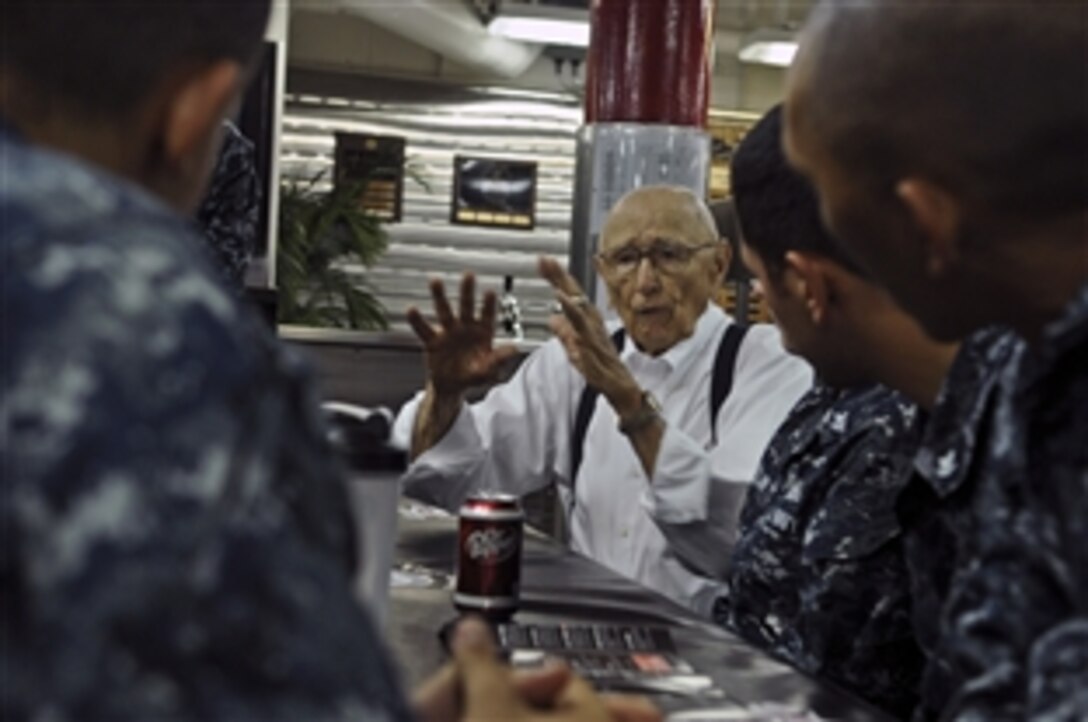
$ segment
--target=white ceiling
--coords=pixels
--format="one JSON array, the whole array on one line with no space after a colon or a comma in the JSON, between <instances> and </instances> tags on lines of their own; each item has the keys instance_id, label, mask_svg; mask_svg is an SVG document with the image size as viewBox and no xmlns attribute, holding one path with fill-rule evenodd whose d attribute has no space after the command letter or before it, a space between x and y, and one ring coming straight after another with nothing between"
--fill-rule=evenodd
<instances>
[{"instance_id":1,"label":"white ceiling","mask_svg":"<svg viewBox=\"0 0 1088 722\"><path fill-rule=\"evenodd\" d=\"M562 90L577 84L567 65L562 77L556 77L553 60L541 58L515 79L453 62L428 44L422 34L411 39L374 24L361 13L344 12L370 3L378 3L389 9L389 0L291 0L289 62L293 67L457 83L488 83L532 89ZM712 104L719 108L762 111L780 99L783 73L778 70L740 64L735 57L743 34L762 27L799 26L812 6L811 0L718 0L716 19L716 55L712 91ZM430 0L415 6L430 4L442 12L460 12L470 21L475 22L473 4L487 4L490 0ZM547 0L567 4L587 4L586 0Z\"/></svg>"}]
</instances>

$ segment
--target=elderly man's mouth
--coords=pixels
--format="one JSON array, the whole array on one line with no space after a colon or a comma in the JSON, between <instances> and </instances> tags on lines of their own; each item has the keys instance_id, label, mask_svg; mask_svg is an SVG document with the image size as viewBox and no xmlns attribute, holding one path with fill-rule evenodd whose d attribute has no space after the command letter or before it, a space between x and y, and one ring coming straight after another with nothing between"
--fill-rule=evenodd
<instances>
[{"instance_id":1,"label":"elderly man's mouth","mask_svg":"<svg viewBox=\"0 0 1088 722\"><path fill-rule=\"evenodd\" d=\"M659 318L667 316L670 312L670 309L665 307L657 307L653 308L635 309L636 316L640 318Z\"/></svg>"}]
</instances>

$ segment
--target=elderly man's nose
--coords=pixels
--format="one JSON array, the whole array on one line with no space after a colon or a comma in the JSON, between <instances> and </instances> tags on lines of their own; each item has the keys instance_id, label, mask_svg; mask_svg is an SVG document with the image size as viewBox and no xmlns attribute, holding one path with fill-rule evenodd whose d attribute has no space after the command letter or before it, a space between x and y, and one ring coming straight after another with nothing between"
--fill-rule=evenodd
<instances>
[{"instance_id":1,"label":"elderly man's nose","mask_svg":"<svg viewBox=\"0 0 1088 722\"><path fill-rule=\"evenodd\" d=\"M639 288L656 287L660 283L659 272L650 255L644 255L639 261L636 270L636 277Z\"/></svg>"}]
</instances>

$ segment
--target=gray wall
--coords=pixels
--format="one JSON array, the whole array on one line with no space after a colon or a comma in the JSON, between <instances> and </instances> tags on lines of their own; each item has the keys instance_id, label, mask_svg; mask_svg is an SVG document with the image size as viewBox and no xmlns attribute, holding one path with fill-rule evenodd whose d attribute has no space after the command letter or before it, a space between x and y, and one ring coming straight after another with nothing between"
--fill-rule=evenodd
<instances>
[{"instance_id":1,"label":"gray wall","mask_svg":"<svg viewBox=\"0 0 1088 722\"><path fill-rule=\"evenodd\" d=\"M408 330L403 315L409 305L429 306L427 278L435 275L455 284L464 270L475 271L482 287L501 291L503 276L513 276L529 337L546 337L546 318L553 294L535 272L537 255L553 255L565 263L568 249L574 161L574 133L580 122L581 108L561 96L505 94L499 91L443 88L429 84L293 71L289 76L281 146L281 168L285 178L308 179L323 171L330 180L333 169L334 133L339 131L401 136L407 139L406 155L419 182L406 179L402 221L388 226L391 244L384 258L372 269L347 265L347 270L375 287L395 330ZM536 228L530 231L454 226L449 223L454 155L458 154L538 162Z\"/></svg>"}]
</instances>

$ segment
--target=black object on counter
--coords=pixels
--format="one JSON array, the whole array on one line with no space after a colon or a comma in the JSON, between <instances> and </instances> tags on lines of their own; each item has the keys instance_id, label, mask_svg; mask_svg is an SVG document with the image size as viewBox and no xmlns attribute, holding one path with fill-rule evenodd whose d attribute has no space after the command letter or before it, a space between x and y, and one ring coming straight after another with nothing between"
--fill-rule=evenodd
<instances>
[{"instance_id":1,"label":"black object on counter","mask_svg":"<svg viewBox=\"0 0 1088 722\"><path fill-rule=\"evenodd\" d=\"M386 408L368 409L341 404L324 404L323 409L326 414L328 439L352 470L357 472L388 471L400 472L407 468L407 453L403 450L392 447L389 443L392 425L392 414Z\"/></svg>"}]
</instances>

